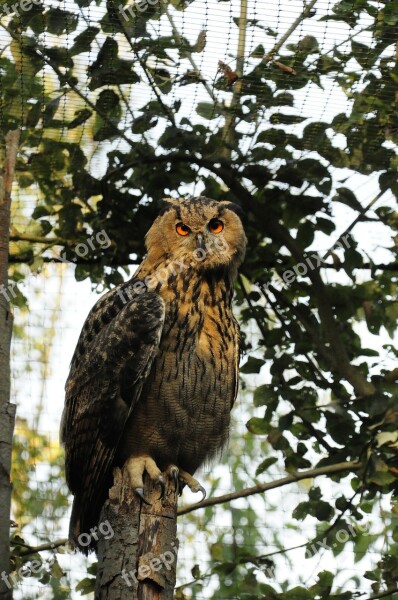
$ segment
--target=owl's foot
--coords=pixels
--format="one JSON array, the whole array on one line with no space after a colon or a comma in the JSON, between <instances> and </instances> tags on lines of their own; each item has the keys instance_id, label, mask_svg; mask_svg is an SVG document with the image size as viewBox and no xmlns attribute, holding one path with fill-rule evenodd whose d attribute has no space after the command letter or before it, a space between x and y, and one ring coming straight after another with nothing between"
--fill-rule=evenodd
<instances>
[{"instance_id":1,"label":"owl's foot","mask_svg":"<svg viewBox=\"0 0 398 600\"><path fill-rule=\"evenodd\" d=\"M160 498L164 497L165 489L165 483L161 472L152 458L146 455L142 456L132 457L126 461L125 466L129 475L132 487L135 493L142 501L148 505L151 505L145 497L144 494L144 487L143 478L144 472L147 472L151 480L160 486L161 490Z\"/></svg>"},{"instance_id":2,"label":"owl's foot","mask_svg":"<svg viewBox=\"0 0 398 600\"><path fill-rule=\"evenodd\" d=\"M167 470L166 473L170 479L174 482L175 488L179 493L181 495L184 486L186 485L190 488L193 493L201 492L203 496L200 502L204 500L206 496L206 491L202 485L191 475L187 472L181 469L174 465L170 465Z\"/></svg>"}]
</instances>

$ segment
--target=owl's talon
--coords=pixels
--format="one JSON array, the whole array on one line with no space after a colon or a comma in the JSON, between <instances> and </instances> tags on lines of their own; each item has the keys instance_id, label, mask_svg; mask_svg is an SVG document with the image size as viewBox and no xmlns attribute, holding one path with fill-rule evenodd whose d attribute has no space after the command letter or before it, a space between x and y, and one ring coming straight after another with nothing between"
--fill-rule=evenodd
<instances>
[{"instance_id":1,"label":"owl's talon","mask_svg":"<svg viewBox=\"0 0 398 600\"><path fill-rule=\"evenodd\" d=\"M184 485L187 485L193 493L201 492L203 496L200 502L204 500L206 496L206 491L204 487L191 475L187 472L180 469L179 471L180 491L181 489L180 496Z\"/></svg>"},{"instance_id":2,"label":"owl's talon","mask_svg":"<svg viewBox=\"0 0 398 600\"><path fill-rule=\"evenodd\" d=\"M152 504L145 498L143 488L136 488L134 491L137 496L146 504L149 506L152 506Z\"/></svg>"},{"instance_id":3,"label":"owl's talon","mask_svg":"<svg viewBox=\"0 0 398 600\"><path fill-rule=\"evenodd\" d=\"M199 491L202 495L202 498L197 502L199 503L204 501L206 497L207 493L204 487L195 480L194 480L196 483L192 485L188 485L193 493L198 493ZM182 488L184 484L185 483L183 483Z\"/></svg>"},{"instance_id":4,"label":"owl's talon","mask_svg":"<svg viewBox=\"0 0 398 600\"><path fill-rule=\"evenodd\" d=\"M179 493L180 494L181 494L179 477L179 468L174 465L172 465L168 468L167 473L174 485L174 491Z\"/></svg>"},{"instance_id":5,"label":"owl's talon","mask_svg":"<svg viewBox=\"0 0 398 600\"><path fill-rule=\"evenodd\" d=\"M164 495L165 491L165 484L160 470L153 459L147 455L141 455L143 456L131 457L126 461L125 466L130 478L131 486L139 498L147 505L151 506L151 503L144 497L144 491L143 474L146 472L152 481L159 484L161 488L161 499Z\"/></svg>"},{"instance_id":6,"label":"owl's talon","mask_svg":"<svg viewBox=\"0 0 398 600\"><path fill-rule=\"evenodd\" d=\"M203 502L205 499L207 494L205 489L204 487L200 485L198 491L202 493L202 499L198 501L201 502Z\"/></svg>"},{"instance_id":7,"label":"owl's talon","mask_svg":"<svg viewBox=\"0 0 398 600\"><path fill-rule=\"evenodd\" d=\"M158 479L158 483L161 489L161 494L160 492L159 500L160 500L165 496L166 486L162 476L161 475Z\"/></svg>"}]
</instances>

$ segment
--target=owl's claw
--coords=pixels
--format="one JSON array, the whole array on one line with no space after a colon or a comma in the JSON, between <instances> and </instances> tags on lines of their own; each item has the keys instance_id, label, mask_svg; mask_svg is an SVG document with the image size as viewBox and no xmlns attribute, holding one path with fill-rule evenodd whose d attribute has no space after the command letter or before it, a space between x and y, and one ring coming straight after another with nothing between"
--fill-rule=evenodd
<instances>
[{"instance_id":1,"label":"owl's claw","mask_svg":"<svg viewBox=\"0 0 398 600\"><path fill-rule=\"evenodd\" d=\"M186 485L190 488L193 493L201 492L203 497L200 501L201 502L205 499L206 495L206 491L204 487L191 475L187 472L181 469L174 465L170 465L167 471L168 475L175 485L175 491L178 491L179 495L181 495L184 487Z\"/></svg>"},{"instance_id":2,"label":"owl's claw","mask_svg":"<svg viewBox=\"0 0 398 600\"><path fill-rule=\"evenodd\" d=\"M202 498L199 501L199 503L205 500L207 494L205 489L198 481L193 478L192 477L194 483L191 485L188 484L192 492L195 493L199 492L202 494Z\"/></svg>"},{"instance_id":3,"label":"owl's claw","mask_svg":"<svg viewBox=\"0 0 398 600\"><path fill-rule=\"evenodd\" d=\"M161 475L158 479L158 483L161 489L161 494L160 492L159 500L163 498L165 494L166 488L166 486L164 480L162 476Z\"/></svg>"},{"instance_id":4,"label":"owl's claw","mask_svg":"<svg viewBox=\"0 0 398 600\"><path fill-rule=\"evenodd\" d=\"M129 474L131 485L136 495L147 505L151 506L151 503L144 497L144 488L143 477L145 471L152 481L160 485L161 491L159 499L164 497L166 486L161 472L152 458L146 455L143 456L131 457L125 462L125 467Z\"/></svg>"},{"instance_id":5,"label":"owl's claw","mask_svg":"<svg viewBox=\"0 0 398 600\"><path fill-rule=\"evenodd\" d=\"M174 488L175 492L179 492L181 495L181 491L179 477L179 469L175 465L171 465L168 470L168 474L170 478L174 484Z\"/></svg>"},{"instance_id":6,"label":"owl's claw","mask_svg":"<svg viewBox=\"0 0 398 600\"><path fill-rule=\"evenodd\" d=\"M205 499L207 494L205 488L201 485L200 484L197 491L201 492L202 493L202 497L200 501L199 499L199 502L203 502Z\"/></svg>"},{"instance_id":7,"label":"owl's claw","mask_svg":"<svg viewBox=\"0 0 398 600\"><path fill-rule=\"evenodd\" d=\"M149 506L152 506L152 504L145 498L143 488L135 488L134 492L143 502Z\"/></svg>"}]
</instances>

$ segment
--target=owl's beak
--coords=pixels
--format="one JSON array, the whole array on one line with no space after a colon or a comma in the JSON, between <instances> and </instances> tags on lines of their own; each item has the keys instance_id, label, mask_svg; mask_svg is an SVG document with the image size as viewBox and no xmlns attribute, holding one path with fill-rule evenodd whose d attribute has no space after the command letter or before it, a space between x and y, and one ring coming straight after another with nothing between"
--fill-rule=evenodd
<instances>
[{"instance_id":1,"label":"owl's beak","mask_svg":"<svg viewBox=\"0 0 398 600\"><path fill-rule=\"evenodd\" d=\"M204 251L206 250L206 246L204 236L201 234L197 234L196 237L196 248L199 249L199 248L203 250Z\"/></svg>"}]
</instances>

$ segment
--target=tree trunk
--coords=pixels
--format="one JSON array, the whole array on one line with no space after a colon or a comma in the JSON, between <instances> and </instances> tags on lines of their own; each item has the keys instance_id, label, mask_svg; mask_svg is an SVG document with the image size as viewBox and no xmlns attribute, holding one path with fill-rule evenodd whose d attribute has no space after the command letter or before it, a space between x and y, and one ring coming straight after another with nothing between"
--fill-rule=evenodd
<instances>
[{"instance_id":1,"label":"tree trunk","mask_svg":"<svg viewBox=\"0 0 398 600\"><path fill-rule=\"evenodd\" d=\"M98 530L106 533L99 538L97 551L98 559L98 569L95 594L95 600L172 600L175 586L178 543L176 536L177 501L178 496L171 482L167 487L164 497L159 500L160 490L158 486L153 486L149 478L145 479L144 494L151 504L150 507L137 498L131 489L128 473L117 468L114 471L114 484L109 493L109 498L102 508Z\"/></svg>"},{"instance_id":2,"label":"tree trunk","mask_svg":"<svg viewBox=\"0 0 398 600\"><path fill-rule=\"evenodd\" d=\"M10 548L9 544L10 532L11 483L10 479L12 443L16 406L10 403L10 349L13 319L9 305L8 284L8 263L11 197L12 184L20 134L18 130L8 132L5 138L5 148L1 149L2 167L0 174L0 508L0 600L9 600L13 597L8 578L4 576L10 572Z\"/></svg>"}]
</instances>

